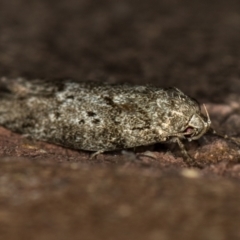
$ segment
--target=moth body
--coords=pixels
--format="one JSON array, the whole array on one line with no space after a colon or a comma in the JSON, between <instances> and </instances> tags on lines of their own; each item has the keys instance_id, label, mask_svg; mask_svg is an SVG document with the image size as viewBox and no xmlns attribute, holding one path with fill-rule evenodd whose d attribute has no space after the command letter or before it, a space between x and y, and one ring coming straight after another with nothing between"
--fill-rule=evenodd
<instances>
[{"instance_id":1,"label":"moth body","mask_svg":"<svg viewBox=\"0 0 240 240\"><path fill-rule=\"evenodd\" d=\"M204 116L201 112L199 104L194 100L175 88L167 89L163 89L151 86L112 85L84 82L78 82L68 79L59 81L43 80L11 79L1 78L0 83L0 125L17 132L28 135L35 139L46 141L75 149L79 149L91 151L109 151L134 147L162 142L174 141L183 139L194 140L198 139L207 131L210 126L210 120Z\"/></svg>"}]
</instances>

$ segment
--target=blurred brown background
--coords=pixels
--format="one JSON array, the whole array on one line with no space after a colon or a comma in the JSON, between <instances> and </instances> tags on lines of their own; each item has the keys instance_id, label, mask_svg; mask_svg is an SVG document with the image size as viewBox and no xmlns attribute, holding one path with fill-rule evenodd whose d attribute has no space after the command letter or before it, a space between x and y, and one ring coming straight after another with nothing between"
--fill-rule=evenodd
<instances>
[{"instance_id":1,"label":"blurred brown background","mask_svg":"<svg viewBox=\"0 0 240 240\"><path fill-rule=\"evenodd\" d=\"M162 86L177 86L199 98L215 98L217 94L239 91L239 68L240 6L239 1L232 0L228 1L172 0L153 0L145 1L137 0L119 1L115 0L109 1L78 0L60 1L49 0L44 1L10 0L0 2L0 54L1 75L37 77L72 77L80 80L91 79L98 79L117 82L126 81L140 83L150 82Z\"/></svg>"},{"instance_id":2,"label":"blurred brown background","mask_svg":"<svg viewBox=\"0 0 240 240\"><path fill-rule=\"evenodd\" d=\"M104 154L90 161L88 152L74 151L51 145L30 140L1 128L0 133L0 239L112 239L142 239L146 240L189 239L240 239L239 223L240 219L240 198L239 181L240 177L239 148L229 142L213 136L206 136L197 143L186 144L190 154L205 165L202 170L187 170L178 149L163 145L148 153L150 157L122 153ZM15 77L22 76L32 78L59 78L70 77L81 81L88 80L114 82L129 82L137 84L150 83L159 86L175 86L202 102L206 103L215 128L230 135L239 136L240 116L239 96L240 86L240 2L236 0L120 0L57 0L9 0L0 2L0 76Z\"/></svg>"}]
</instances>

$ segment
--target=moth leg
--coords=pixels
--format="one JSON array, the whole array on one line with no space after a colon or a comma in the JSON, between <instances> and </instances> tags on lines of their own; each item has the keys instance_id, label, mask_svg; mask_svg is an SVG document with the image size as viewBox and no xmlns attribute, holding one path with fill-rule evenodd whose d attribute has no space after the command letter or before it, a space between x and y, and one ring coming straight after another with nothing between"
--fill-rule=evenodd
<instances>
[{"instance_id":1,"label":"moth leg","mask_svg":"<svg viewBox=\"0 0 240 240\"><path fill-rule=\"evenodd\" d=\"M93 159L98 155L106 151L103 150L100 150L96 152L91 154L90 157L91 161Z\"/></svg>"},{"instance_id":2,"label":"moth leg","mask_svg":"<svg viewBox=\"0 0 240 240\"><path fill-rule=\"evenodd\" d=\"M177 142L184 158L183 158L187 165L191 167L195 167L202 168L202 166L195 161L195 159L190 156L186 150L184 145L179 138L176 137L174 140Z\"/></svg>"}]
</instances>

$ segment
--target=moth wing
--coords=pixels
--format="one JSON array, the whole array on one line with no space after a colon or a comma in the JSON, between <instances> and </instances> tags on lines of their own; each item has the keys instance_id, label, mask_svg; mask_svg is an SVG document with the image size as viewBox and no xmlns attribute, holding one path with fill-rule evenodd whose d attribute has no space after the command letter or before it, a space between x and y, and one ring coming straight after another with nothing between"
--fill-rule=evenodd
<instances>
[{"instance_id":1,"label":"moth wing","mask_svg":"<svg viewBox=\"0 0 240 240\"><path fill-rule=\"evenodd\" d=\"M1 79L0 77L0 91L1 95L6 95L13 96L16 98L22 98L30 96L50 96L64 88L64 84L62 80L60 79L49 80L37 79L29 80L25 78L16 78L14 79L2 77Z\"/></svg>"}]
</instances>

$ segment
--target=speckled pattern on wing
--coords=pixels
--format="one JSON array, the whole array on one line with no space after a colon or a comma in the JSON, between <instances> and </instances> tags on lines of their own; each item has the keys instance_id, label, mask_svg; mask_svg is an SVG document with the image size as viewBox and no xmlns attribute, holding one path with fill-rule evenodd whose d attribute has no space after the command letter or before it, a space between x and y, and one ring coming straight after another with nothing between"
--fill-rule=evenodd
<instances>
[{"instance_id":1,"label":"speckled pattern on wing","mask_svg":"<svg viewBox=\"0 0 240 240\"><path fill-rule=\"evenodd\" d=\"M63 80L28 80L23 78L13 79L2 78L0 81L0 124L16 132L27 134L33 138L46 141L75 149L80 149L94 151L108 151L145 145L185 138L191 140L201 137L206 131L210 124L205 117L201 114L199 104L176 88L165 89L149 86L114 85L82 82L77 82L69 79Z\"/></svg>"}]
</instances>

